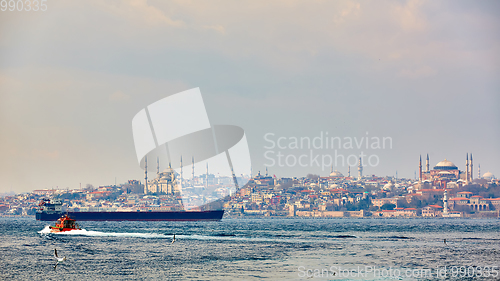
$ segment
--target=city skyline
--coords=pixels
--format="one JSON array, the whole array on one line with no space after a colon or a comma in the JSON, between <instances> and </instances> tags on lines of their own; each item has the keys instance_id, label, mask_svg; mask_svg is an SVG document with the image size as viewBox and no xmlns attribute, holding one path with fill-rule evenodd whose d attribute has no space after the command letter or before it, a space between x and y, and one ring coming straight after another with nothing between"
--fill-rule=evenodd
<instances>
[{"instance_id":1,"label":"city skyline","mask_svg":"<svg viewBox=\"0 0 500 281\"><path fill-rule=\"evenodd\" d=\"M332 165L330 171L326 174L318 174L296 175L291 177L287 177L271 173L266 166L263 170L252 171L251 175L244 174L236 175L237 178L252 179L263 177L267 177L277 179L285 179L289 178L298 179L304 179L310 176L318 176L323 179L332 177L349 179L363 183L369 183L371 178L380 178L396 180L407 180L413 185L428 182L434 185L436 182L432 180L430 174L438 166L447 163L451 166L455 164L447 159L440 161L432 166L427 153L427 161L420 156L419 164L414 173L414 177L398 177L397 172L393 175L362 174L365 166L360 166L361 162L356 165L352 166L354 168L352 173L349 165L346 171L338 170ZM199 186L205 186L207 183L207 174L212 180L220 178L226 181L212 184L221 186L231 184L233 180L233 175L221 175L218 173L209 172L208 167L203 168L203 164L198 165L203 169L196 170L196 164L181 165L179 169L172 169L169 162L167 169L160 168L160 162L155 166L148 166L146 176L148 180L147 192L143 194L155 193L153 191L159 188L158 183L167 175L173 171L175 175L171 180L177 182L178 188L182 189L185 185L190 187ZM495 175L489 171L482 171L480 165L474 171L467 168L461 170L460 165L456 166L457 172L457 178L447 181L452 184L453 189L461 180L462 184L468 183L473 184L476 179L485 179L489 181L498 179ZM122 186L133 181L144 185L144 179L128 179L122 182L116 182L116 178L114 184L84 184L80 183L78 187L62 187L58 186L49 188L34 189L26 192L49 190L58 191L71 190L88 189L88 185L94 186L92 188L111 186ZM193 172L182 177L182 169L186 169ZM13 192L1 193L2 194L14 194ZM169 191L165 194L173 194L173 191ZM466 165L473 165L468 160ZM159 185L168 186L166 182ZM239 188L245 188L243 185Z\"/></svg>"},{"instance_id":2,"label":"city skyline","mask_svg":"<svg viewBox=\"0 0 500 281\"><path fill-rule=\"evenodd\" d=\"M121 3L92 1L49 2L45 12L2 12L0 19L0 175L0 193L13 192L17 193L46 188L78 188L80 184L108 185L133 179L143 179L144 172L137 164L131 125L132 118L139 110L160 99L191 88L200 87L211 124L229 124L239 126L245 130L251 157L253 174L264 171L270 161L265 154L274 159L278 152L298 158L307 155L309 165L268 166L269 173L281 177L304 176L308 174L329 175L331 165L317 165L309 159L317 155L342 155L345 159L365 153L363 175L392 176L413 179L418 170L419 157L429 154L431 167L446 158L465 171L465 154L474 154L474 179L480 164L482 174L490 171L498 177L500 173L500 111L499 78L500 70L500 5L496 2L441 1L371 2L342 1L329 3L315 2L264 3L242 2L238 5L223 2L207 3L199 2L125 1ZM288 146L291 138L314 138L328 133L328 138L353 139L353 146L334 149L327 147L271 148L267 139L284 137ZM363 138L370 141L374 138L392 138L391 147L377 148L355 145ZM348 165L334 165L333 169L347 174ZM379 165L370 165L368 155L377 155ZM358 170L351 168L351 174L356 175Z\"/></svg>"}]
</instances>

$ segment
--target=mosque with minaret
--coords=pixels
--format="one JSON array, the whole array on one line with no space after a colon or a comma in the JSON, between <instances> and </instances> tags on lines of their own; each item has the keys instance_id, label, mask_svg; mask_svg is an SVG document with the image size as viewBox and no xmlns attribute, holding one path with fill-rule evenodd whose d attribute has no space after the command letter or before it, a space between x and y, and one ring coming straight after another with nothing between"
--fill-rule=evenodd
<instances>
[{"instance_id":1,"label":"mosque with minaret","mask_svg":"<svg viewBox=\"0 0 500 281\"><path fill-rule=\"evenodd\" d=\"M197 184L203 184L202 188L208 191L209 183L215 183L214 174L209 174L208 163L206 165L206 173L195 178L195 162L193 156L191 165L192 171L191 178L187 179L183 177L183 161L181 155L179 172L172 168L171 164L164 170L160 173L160 165L159 158L157 158L157 162L156 177L148 181L147 156L145 159L145 163L144 194L157 193L162 193L168 195L177 196L181 195L183 188L187 191L192 189ZM237 180L233 178L234 181Z\"/></svg>"},{"instance_id":2,"label":"mosque with minaret","mask_svg":"<svg viewBox=\"0 0 500 281\"><path fill-rule=\"evenodd\" d=\"M180 159L180 173L178 173L172 168L170 162L168 168L160 172L160 168L159 158L157 158L157 166L156 177L148 181L147 164L147 157L145 160L145 179L144 194L155 193L163 193L167 195L173 195L177 196L181 194L182 187L184 179L183 178L183 167L182 156ZM194 182L194 157L192 160L192 176ZM208 164L207 166L207 176L208 174Z\"/></svg>"},{"instance_id":3,"label":"mosque with minaret","mask_svg":"<svg viewBox=\"0 0 500 281\"><path fill-rule=\"evenodd\" d=\"M179 176L171 166L170 164L166 169L161 172L160 171L159 159L157 159L157 174L155 178L151 180L148 180L147 167L147 157L145 160L145 179L144 194L153 193L164 193L168 195L180 195L181 186L181 180L182 176ZM182 166L182 157L181 159L181 168ZM182 173L182 167L181 169L181 175Z\"/></svg>"},{"instance_id":4,"label":"mosque with minaret","mask_svg":"<svg viewBox=\"0 0 500 281\"><path fill-rule=\"evenodd\" d=\"M420 155L419 166L419 183L421 187L426 183L430 184L434 187L439 188L447 188L449 183L457 184L459 186L466 185L472 183L474 179L473 172L473 157L472 153L467 153L466 156L465 171L460 171L456 165L450 161L446 159L437 163L431 171L429 161L429 155L427 154L425 170L422 169L422 158ZM494 179L494 175L488 172L481 176L480 171L480 167L478 164L478 178L483 178L487 180L491 180Z\"/></svg>"},{"instance_id":5,"label":"mosque with minaret","mask_svg":"<svg viewBox=\"0 0 500 281\"><path fill-rule=\"evenodd\" d=\"M357 168L358 172L357 179L358 181L362 179L363 177L363 168L361 156L359 159ZM331 167L331 171L329 175L330 178L343 178L344 176L342 173L337 170L334 171L333 168L333 164ZM348 169L347 178L351 178L351 172L350 167L352 166L348 166Z\"/></svg>"}]
</instances>

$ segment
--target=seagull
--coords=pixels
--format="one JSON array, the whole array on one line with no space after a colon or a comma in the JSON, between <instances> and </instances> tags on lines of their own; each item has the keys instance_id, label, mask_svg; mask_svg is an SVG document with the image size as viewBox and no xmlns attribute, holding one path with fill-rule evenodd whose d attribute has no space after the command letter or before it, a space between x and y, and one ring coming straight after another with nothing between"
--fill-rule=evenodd
<instances>
[{"instance_id":1,"label":"seagull","mask_svg":"<svg viewBox=\"0 0 500 281\"><path fill-rule=\"evenodd\" d=\"M57 260L56 264L54 266L54 270L56 270L57 265L61 262L65 261L66 260L66 256L62 257L64 258L59 258L57 253L57 249L54 249L54 256Z\"/></svg>"},{"instance_id":2,"label":"seagull","mask_svg":"<svg viewBox=\"0 0 500 281\"><path fill-rule=\"evenodd\" d=\"M176 241L175 237L175 233L173 236L173 238L171 244L172 244Z\"/></svg>"}]
</instances>

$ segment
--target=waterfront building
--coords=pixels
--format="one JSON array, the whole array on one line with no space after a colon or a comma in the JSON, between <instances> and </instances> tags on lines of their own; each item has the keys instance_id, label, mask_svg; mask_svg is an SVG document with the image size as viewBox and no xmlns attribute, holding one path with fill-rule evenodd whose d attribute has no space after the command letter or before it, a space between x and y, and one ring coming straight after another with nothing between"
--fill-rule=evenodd
<instances>
[{"instance_id":1,"label":"waterfront building","mask_svg":"<svg viewBox=\"0 0 500 281\"><path fill-rule=\"evenodd\" d=\"M438 205L430 205L423 208L422 209L422 217L438 217L442 215L442 209L444 208Z\"/></svg>"}]
</instances>

